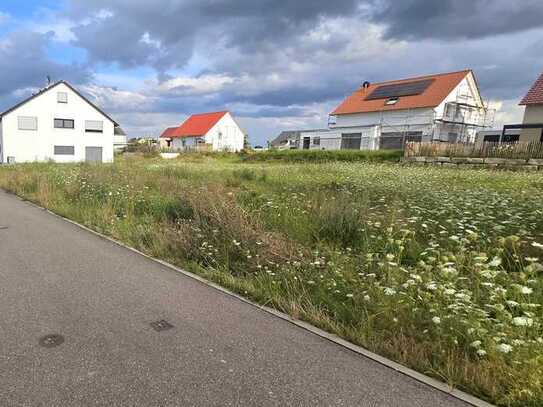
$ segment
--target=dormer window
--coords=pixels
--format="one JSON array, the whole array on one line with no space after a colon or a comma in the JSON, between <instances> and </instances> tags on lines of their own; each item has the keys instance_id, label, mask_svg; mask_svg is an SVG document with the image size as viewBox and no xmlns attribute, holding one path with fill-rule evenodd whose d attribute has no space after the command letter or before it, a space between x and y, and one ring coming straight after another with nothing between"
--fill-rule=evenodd
<instances>
[{"instance_id":1,"label":"dormer window","mask_svg":"<svg viewBox=\"0 0 543 407\"><path fill-rule=\"evenodd\" d=\"M385 105L394 105L399 101L399 97L391 97L385 100Z\"/></svg>"},{"instance_id":2,"label":"dormer window","mask_svg":"<svg viewBox=\"0 0 543 407\"><path fill-rule=\"evenodd\" d=\"M57 92L57 102L60 103L68 103L68 93L66 92Z\"/></svg>"}]
</instances>

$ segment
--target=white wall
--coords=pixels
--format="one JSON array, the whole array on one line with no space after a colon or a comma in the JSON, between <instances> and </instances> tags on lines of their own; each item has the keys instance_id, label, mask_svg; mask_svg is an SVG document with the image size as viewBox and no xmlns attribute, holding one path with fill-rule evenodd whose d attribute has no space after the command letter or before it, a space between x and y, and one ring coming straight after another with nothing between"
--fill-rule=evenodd
<instances>
[{"instance_id":1,"label":"white wall","mask_svg":"<svg viewBox=\"0 0 543 407\"><path fill-rule=\"evenodd\" d=\"M539 105L529 105L525 107L525 111L523 120L523 124L538 124L543 123L543 104Z\"/></svg>"},{"instance_id":2,"label":"white wall","mask_svg":"<svg viewBox=\"0 0 543 407\"><path fill-rule=\"evenodd\" d=\"M53 160L57 162L85 161L85 147L102 147L103 162L113 162L113 150L114 124L78 95L67 86L62 83L55 86L6 115L2 119L2 156L5 163L8 156L15 157L15 163ZM38 123L37 130L18 130L18 116L32 116L37 117ZM85 132L85 120L103 121L103 133L91 133ZM54 128L54 118L74 119L74 129L62 129ZM54 155L54 145L67 146L74 146L74 155ZM68 92L68 103L57 103L57 92Z\"/></svg>"},{"instance_id":3,"label":"white wall","mask_svg":"<svg viewBox=\"0 0 543 407\"><path fill-rule=\"evenodd\" d=\"M342 139L342 134L355 133L360 133L362 138L361 143L361 150L377 150L379 146L380 126L369 126L365 127L357 126L353 127L338 129L331 129L328 131L302 131L300 137L299 149L303 149L303 141L306 136L310 138L310 149L327 150L337 150L341 149ZM319 137L320 143L315 145L315 138Z\"/></svg>"},{"instance_id":4,"label":"white wall","mask_svg":"<svg viewBox=\"0 0 543 407\"><path fill-rule=\"evenodd\" d=\"M213 145L213 151L233 151L233 152L242 150L244 146L244 140L245 134L230 113L226 113L209 131L204 138L206 143Z\"/></svg>"},{"instance_id":5,"label":"white wall","mask_svg":"<svg viewBox=\"0 0 543 407\"><path fill-rule=\"evenodd\" d=\"M181 150L187 148L192 148L196 146L196 140L201 137L178 137L172 139L171 147L172 149Z\"/></svg>"}]
</instances>

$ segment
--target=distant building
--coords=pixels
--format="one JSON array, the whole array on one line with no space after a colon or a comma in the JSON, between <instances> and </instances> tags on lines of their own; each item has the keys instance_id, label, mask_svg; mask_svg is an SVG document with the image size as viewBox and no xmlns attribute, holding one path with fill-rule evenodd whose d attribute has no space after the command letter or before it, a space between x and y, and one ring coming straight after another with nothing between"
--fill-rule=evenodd
<instances>
[{"instance_id":1,"label":"distant building","mask_svg":"<svg viewBox=\"0 0 543 407\"><path fill-rule=\"evenodd\" d=\"M302 130L284 131L270 143L272 148L285 149L292 149L307 148L307 143L311 143L314 137L318 143L318 134L325 132L328 132L328 129L316 129L312 130ZM304 148L304 142L306 143Z\"/></svg>"},{"instance_id":2,"label":"distant building","mask_svg":"<svg viewBox=\"0 0 543 407\"><path fill-rule=\"evenodd\" d=\"M543 73L542 73L519 104L525 106L525 111L522 126L515 126L521 128L520 142L530 142L534 141L543 142ZM512 126L505 126L508 127L515 127L514 125Z\"/></svg>"},{"instance_id":3,"label":"distant building","mask_svg":"<svg viewBox=\"0 0 543 407\"><path fill-rule=\"evenodd\" d=\"M68 162L88 161L93 162L111 162L114 158L114 134L118 124L110 117L65 81L59 81L47 87L0 114L0 163L45 161Z\"/></svg>"},{"instance_id":4,"label":"distant building","mask_svg":"<svg viewBox=\"0 0 543 407\"><path fill-rule=\"evenodd\" d=\"M484 130L477 132L475 143L479 145L486 142L494 143L495 142L500 142L500 137L502 140L502 142L510 143L519 141L521 130L519 129L513 129L507 130L503 135L501 129L494 130Z\"/></svg>"},{"instance_id":5,"label":"distant building","mask_svg":"<svg viewBox=\"0 0 543 407\"><path fill-rule=\"evenodd\" d=\"M366 82L335 109L330 116L327 130L301 134L297 148L306 149L354 149L359 150L402 149L406 141L474 142L477 131L493 126L494 111L488 108L481 97L477 82L471 70L460 71L371 84Z\"/></svg>"},{"instance_id":6,"label":"distant building","mask_svg":"<svg viewBox=\"0 0 543 407\"><path fill-rule=\"evenodd\" d=\"M119 126L116 126L114 130L114 150L117 151L122 151L126 149L128 144L128 138L126 134L123 129Z\"/></svg>"},{"instance_id":7,"label":"distant building","mask_svg":"<svg viewBox=\"0 0 543 407\"><path fill-rule=\"evenodd\" d=\"M161 147L167 147L176 150L199 150L222 151L239 151L243 149L245 144L245 133L228 111L197 114L191 116L178 127L167 128L160 137L160 143Z\"/></svg>"},{"instance_id":8,"label":"distant building","mask_svg":"<svg viewBox=\"0 0 543 407\"><path fill-rule=\"evenodd\" d=\"M281 149L297 149L299 145L300 135L300 131L283 131L274 139L270 142L271 147Z\"/></svg>"}]
</instances>

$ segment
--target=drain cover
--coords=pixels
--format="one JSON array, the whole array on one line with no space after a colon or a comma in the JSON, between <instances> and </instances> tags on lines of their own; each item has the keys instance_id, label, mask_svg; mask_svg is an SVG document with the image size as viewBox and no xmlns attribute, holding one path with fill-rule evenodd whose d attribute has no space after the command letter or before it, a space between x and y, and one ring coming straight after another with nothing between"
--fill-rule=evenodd
<instances>
[{"instance_id":1,"label":"drain cover","mask_svg":"<svg viewBox=\"0 0 543 407\"><path fill-rule=\"evenodd\" d=\"M39 340L39 344L43 347L48 348L52 348L60 345L64 342L64 338L62 335L56 334L50 334L52 335L47 335L40 338Z\"/></svg>"},{"instance_id":2,"label":"drain cover","mask_svg":"<svg viewBox=\"0 0 543 407\"><path fill-rule=\"evenodd\" d=\"M168 322L164 320L161 320L150 323L150 324L153 329L158 332L167 330L173 328L173 325L172 325Z\"/></svg>"}]
</instances>

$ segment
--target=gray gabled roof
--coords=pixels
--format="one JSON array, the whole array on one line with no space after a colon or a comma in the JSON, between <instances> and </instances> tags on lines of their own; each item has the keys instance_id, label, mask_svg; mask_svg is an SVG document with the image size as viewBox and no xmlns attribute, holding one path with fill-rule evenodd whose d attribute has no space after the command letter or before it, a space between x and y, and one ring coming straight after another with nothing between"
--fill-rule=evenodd
<instances>
[{"instance_id":1,"label":"gray gabled roof","mask_svg":"<svg viewBox=\"0 0 543 407\"><path fill-rule=\"evenodd\" d=\"M98 107L90 101L83 95L71 85L67 81L61 80L52 85L45 88L36 93L24 100L18 103L0 114L0 119L4 116L10 113L25 104L39 96L53 89L57 86L61 84L65 85L84 100L96 110L103 115L112 122L115 126L119 126L118 123Z\"/></svg>"},{"instance_id":2,"label":"gray gabled roof","mask_svg":"<svg viewBox=\"0 0 543 407\"><path fill-rule=\"evenodd\" d=\"M125 136L127 135L125 131L119 126L116 126L114 129L114 135Z\"/></svg>"},{"instance_id":3,"label":"gray gabled roof","mask_svg":"<svg viewBox=\"0 0 543 407\"><path fill-rule=\"evenodd\" d=\"M297 131L285 131L281 132L281 134L271 141L271 145L274 146L279 146L285 143L289 140L294 140L299 141L300 137L300 131L296 130Z\"/></svg>"}]
</instances>

